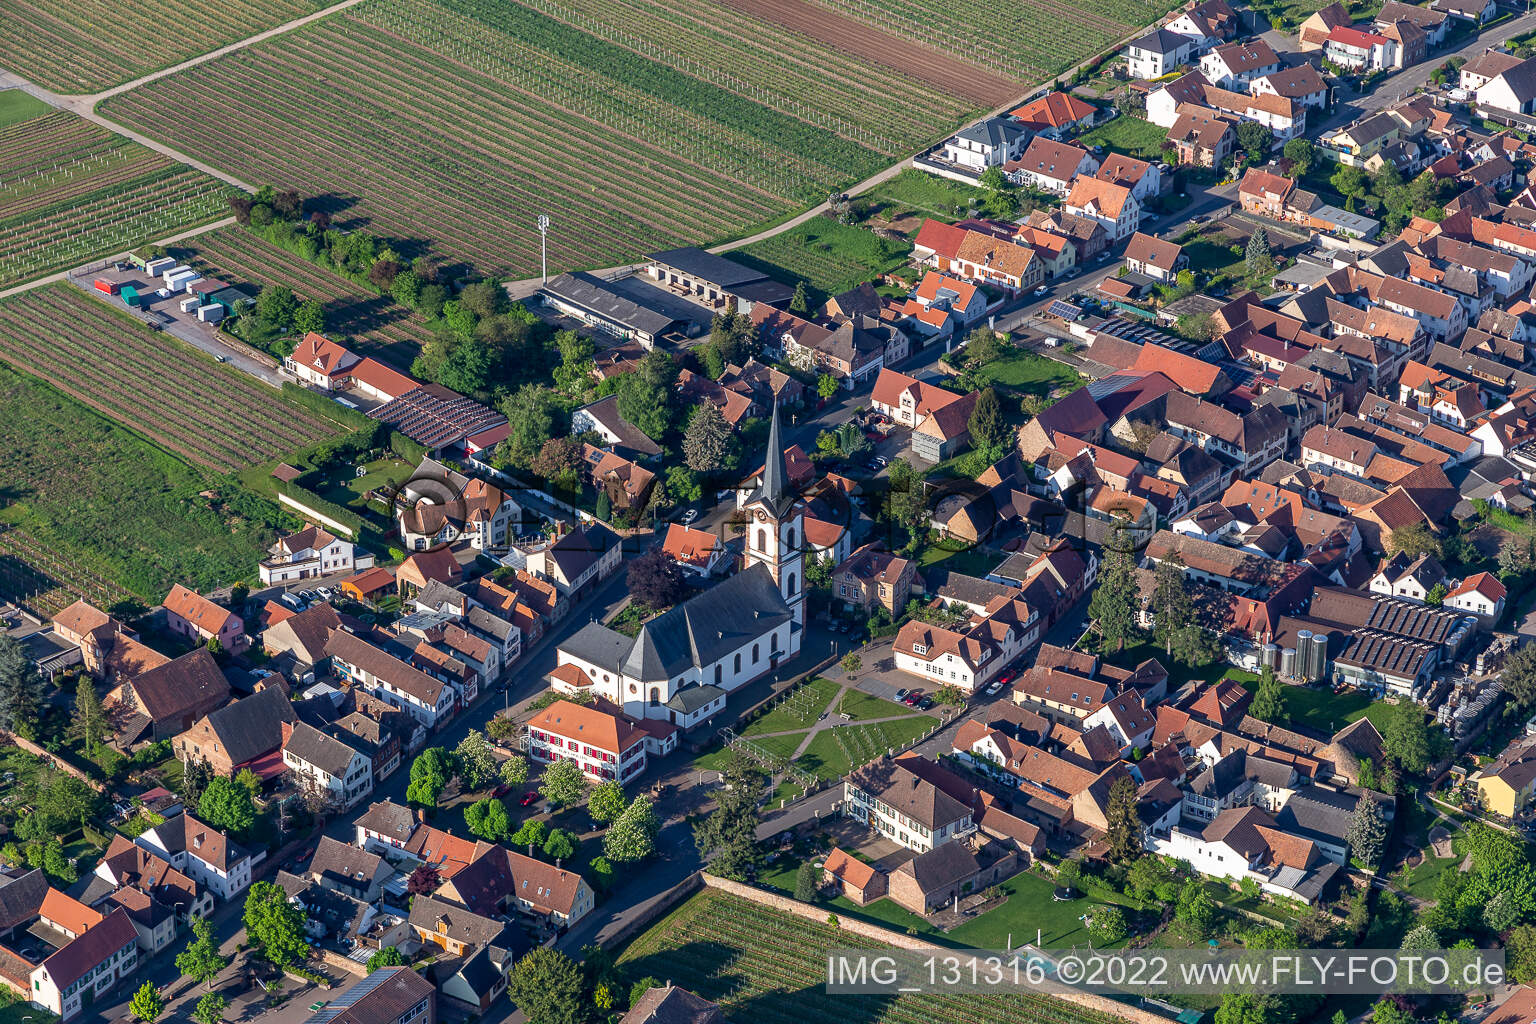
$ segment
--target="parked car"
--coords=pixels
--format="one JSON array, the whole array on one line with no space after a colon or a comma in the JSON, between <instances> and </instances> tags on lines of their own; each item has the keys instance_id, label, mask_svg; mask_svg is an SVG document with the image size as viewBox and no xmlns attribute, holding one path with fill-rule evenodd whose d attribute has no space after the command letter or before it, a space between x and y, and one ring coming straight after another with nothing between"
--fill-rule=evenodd
<instances>
[{"instance_id":1,"label":"parked car","mask_svg":"<svg viewBox=\"0 0 1536 1024\"><path fill-rule=\"evenodd\" d=\"M329 601L334 598L334 593L333 589L327 586L321 586L316 588L316 592L325 600Z\"/></svg>"},{"instance_id":2,"label":"parked car","mask_svg":"<svg viewBox=\"0 0 1536 1024\"><path fill-rule=\"evenodd\" d=\"M169 298L171 295L171 291L167 288L161 288L156 291L156 295L161 298Z\"/></svg>"},{"instance_id":3,"label":"parked car","mask_svg":"<svg viewBox=\"0 0 1536 1024\"><path fill-rule=\"evenodd\" d=\"M990 696L994 696L999 693L1003 685L1003 681L999 680L989 685L986 689L986 694Z\"/></svg>"},{"instance_id":4,"label":"parked car","mask_svg":"<svg viewBox=\"0 0 1536 1024\"><path fill-rule=\"evenodd\" d=\"M910 691L906 688L901 688L896 693L894 698L898 701L902 701L906 698Z\"/></svg>"},{"instance_id":5,"label":"parked car","mask_svg":"<svg viewBox=\"0 0 1536 1024\"><path fill-rule=\"evenodd\" d=\"M520 802L520 806L527 807L536 802L539 798L539 794L533 791L525 792Z\"/></svg>"},{"instance_id":6,"label":"parked car","mask_svg":"<svg viewBox=\"0 0 1536 1024\"><path fill-rule=\"evenodd\" d=\"M1034 295L1038 297L1043 296L1049 293L1049 286L1045 285L1041 285L1034 290Z\"/></svg>"},{"instance_id":7,"label":"parked car","mask_svg":"<svg viewBox=\"0 0 1536 1024\"><path fill-rule=\"evenodd\" d=\"M902 702L908 706L916 706L923 697L921 690L912 690L904 697Z\"/></svg>"},{"instance_id":8,"label":"parked car","mask_svg":"<svg viewBox=\"0 0 1536 1024\"><path fill-rule=\"evenodd\" d=\"M935 702L933 698L929 696L922 697L917 706L922 710L930 710L935 706Z\"/></svg>"},{"instance_id":9,"label":"parked car","mask_svg":"<svg viewBox=\"0 0 1536 1024\"><path fill-rule=\"evenodd\" d=\"M685 525L691 524L699 518L699 511L695 508L689 508L684 513L680 521Z\"/></svg>"}]
</instances>

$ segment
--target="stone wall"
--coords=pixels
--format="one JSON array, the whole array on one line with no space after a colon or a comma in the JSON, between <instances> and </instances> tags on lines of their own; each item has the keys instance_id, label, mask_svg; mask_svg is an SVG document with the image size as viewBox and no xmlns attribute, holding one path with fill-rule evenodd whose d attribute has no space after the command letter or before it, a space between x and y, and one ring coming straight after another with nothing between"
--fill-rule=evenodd
<instances>
[{"instance_id":1,"label":"stone wall","mask_svg":"<svg viewBox=\"0 0 1536 1024\"><path fill-rule=\"evenodd\" d=\"M9 732L0 731L0 742L9 741L23 750L40 758L46 763L65 773L82 780L94 790L99 793L104 791L104 785L59 755L55 755L38 745L24 738Z\"/></svg>"}]
</instances>

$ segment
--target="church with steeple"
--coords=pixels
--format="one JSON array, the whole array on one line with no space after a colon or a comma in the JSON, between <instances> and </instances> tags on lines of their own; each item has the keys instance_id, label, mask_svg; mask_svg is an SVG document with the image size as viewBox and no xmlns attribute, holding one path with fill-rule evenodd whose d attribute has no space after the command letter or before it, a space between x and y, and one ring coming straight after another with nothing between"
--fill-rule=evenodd
<instances>
[{"instance_id":1,"label":"church with steeple","mask_svg":"<svg viewBox=\"0 0 1536 1024\"><path fill-rule=\"evenodd\" d=\"M558 645L556 669L549 676L552 688L565 695L583 692L611 701L633 718L667 721L685 730L723 709L728 693L770 672L799 653L804 625L803 503L787 484L777 409L771 421L765 467L760 484L743 505L747 514L742 570L643 624L637 636L630 638L598 622L590 623Z\"/></svg>"},{"instance_id":2,"label":"church with steeple","mask_svg":"<svg viewBox=\"0 0 1536 1024\"><path fill-rule=\"evenodd\" d=\"M779 412L775 405L772 415L760 487L744 503L745 521L743 567L765 566L774 580L797 625L804 626L804 502L789 488L780 431Z\"/></svg>"}]
</instances>

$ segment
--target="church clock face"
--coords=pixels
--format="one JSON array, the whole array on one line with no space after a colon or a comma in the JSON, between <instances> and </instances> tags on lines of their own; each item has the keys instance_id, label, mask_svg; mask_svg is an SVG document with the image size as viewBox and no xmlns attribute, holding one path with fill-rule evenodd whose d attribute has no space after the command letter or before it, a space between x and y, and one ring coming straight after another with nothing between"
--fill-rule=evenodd
<instances>
[{"instance_id":1,"label":"church clock face","mask_svg":"<svg viewBox=\"0 0 1536 1024\"><path fill-rule=\"evenodd\" d=\"M767 511L761 508L754 509L754 514L757 520L764 523L769 522L771 518Z\"/></svg>"}]
</instances>

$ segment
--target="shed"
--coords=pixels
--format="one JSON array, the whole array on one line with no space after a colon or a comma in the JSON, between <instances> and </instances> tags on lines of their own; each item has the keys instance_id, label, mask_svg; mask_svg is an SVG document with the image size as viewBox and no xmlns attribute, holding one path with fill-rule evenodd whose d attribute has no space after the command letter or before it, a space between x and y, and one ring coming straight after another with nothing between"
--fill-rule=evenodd
<instances>
[{"instance_id":1,"label":"shed","mask_svg":"<svg viewBox=\"0 0 1536 1024\"><path fill-rule=\"evenodd\" d=\"M217 303L211 303L198 308L197 313L199 321L215 324L221 322L226 315L225 307Z\"/></svg>"},{"instance_id":2,"label":"shed","mask_svg":"<svg viewBox=\"0 0 1536 1024\"><path fill-rule=\"evenodd\" d=\"M159 276L166 270L176 265L176 261L172 258L167 256L150 260L143 264L144 271L149 275L153 277Z\"/></svg>"},{"instance_id":3,"label":"shed","mask_svg":"<svg viewBox=\"0 0 1536 1024\"><path fill-rule=\"evenodd\" d=\"M121 289L119 294L124 304L131 307L139 307L140 301L137 289L131 285L124 285Z\"/></svg>"},{"instance_id":4,"label":"shed","mask_svg":"<svg viewBox=\"0 0 1536 1024\"><path fill-rule=\"evenodd\" d=\"M243 306L252 304L256 301L254 297L237 287L232 286L220 290L206 296L208 303L222 306L228 314L234 314Z\"/></svg>"}]
</instances>

